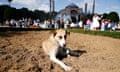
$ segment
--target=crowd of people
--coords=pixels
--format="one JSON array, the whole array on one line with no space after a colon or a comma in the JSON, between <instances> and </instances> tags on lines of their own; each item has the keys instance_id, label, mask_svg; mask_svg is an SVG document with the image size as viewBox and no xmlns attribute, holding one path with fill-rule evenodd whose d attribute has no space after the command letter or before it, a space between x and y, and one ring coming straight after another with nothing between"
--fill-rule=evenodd
<instances>
[{"instance_id":1,"label":"crowd of people","mask_svg":"<svg viewBox=\"0 0 120 72\"><path fill-rule=\"evenodd\" d=\"M111 30L120 29L120 23L116 24L115 22L111 22L110 20L106 19L102 19L102 15L101 17L96 14L92 17L92 20L88 18L84 23L82 20L81 20L77 22L73 22L70 20L69 19L65 20L63 18L56 20L58 21L53 20L52 19L50 23L50 20L46 20L43 22L42 22L38 19L32 20L34 19L29 18L25 18L17 20L13 19L4 21L4 25L6 26L18 28L29 28L30 26L34 26L44 28L63 28L67 29L72 28L78 28L92 30L100 30L102 31L107 30ZM50 24L51 23L53 24Z\"/></svg>"},{"instance_id":2,"label":"crowd of people","mask_svg":"<svg viewBox=\"0 0 120 72\"><path fill-rule=\"evenodd\" d=\"M32 20L34 19L28 18L24 18L22 19L17 20L13 19L9 20L5 20L3 24L5 25L3 26L6 26L16 28L27 28L31 26L31 25L34 26L39 26L40 24L40 20L38 19Z\"/></svg>"},{"instance_id":3,"label":"crowd of people","mask_svg":"<svg viewBox=\"0 0 120 72\"><path fill-rule=\"evenodd\" d=\"M89 19L89 17L85 22L82 20L77 21L79 22L73 22L68 19L69 20L60 19L55 23L57 23L56 26L58 28L79 28L91 30L101 30L102 31L107 30L111 30L120 29L120 21L118 24L107 19L102 19L103 16L100 16L96 14L91 18L93 19Z\"/></svg>"}]
</instances>

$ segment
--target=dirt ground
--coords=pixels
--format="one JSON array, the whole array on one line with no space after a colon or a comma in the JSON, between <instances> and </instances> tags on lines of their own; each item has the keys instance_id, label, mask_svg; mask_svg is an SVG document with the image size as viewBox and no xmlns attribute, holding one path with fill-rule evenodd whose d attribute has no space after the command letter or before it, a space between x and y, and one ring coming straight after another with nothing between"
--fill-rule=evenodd
<instances>
[{"instance_id":1,"label":"dirt ground","mask_svg":"<svg viewBox=\"0 0 120 72\"><path fill-rule=\"evenodd\" d=\"M23 31L19 32L11 31L13 32L8 31L10 32L0 32L0 72L65 72L60 66L54 63L52 69L51 67L51 63L48 56L45 55L41 47L41 42L49 37L49 31ZM90 35L75 33L71 33L69 37L68 35L67 42L67 48L69 48L73 50L83 50L87 52L88 53L83 53L82 55L78 57L74 57L70 56L62 60L66 64L72 67L72 70L69 72L120 72L120 40L107 37L98 36Z\"/></svg>"}]
</instances>

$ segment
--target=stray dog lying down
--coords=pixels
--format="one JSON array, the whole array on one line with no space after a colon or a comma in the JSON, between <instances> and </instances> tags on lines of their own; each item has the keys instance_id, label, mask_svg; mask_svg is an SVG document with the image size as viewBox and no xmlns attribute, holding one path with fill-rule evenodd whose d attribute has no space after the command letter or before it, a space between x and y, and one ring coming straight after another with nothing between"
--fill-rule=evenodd
<instances>
[{"instance_id":1,"label":"stray dog lying down","mask_svg":"<svg viewBox=\"0 0 120 72\"><path fill-rule=\"evenodd\" d=\"M53 31L51 35L47 40L43 41L42 46L46 54L49 55L51 61L52 61L58 64L66 71L69 71L73 68L71 67L66 65L60 60L56 57L57 54L62 48L66 50L64 52L69 55L74 55L78 56L80 54L75 52L74 52L69 49L65 48L66 44L66 42L67 34L71 34L68 32L67 31L67 30L60 29L58 30Z\"/></svg>"}]
</instances>

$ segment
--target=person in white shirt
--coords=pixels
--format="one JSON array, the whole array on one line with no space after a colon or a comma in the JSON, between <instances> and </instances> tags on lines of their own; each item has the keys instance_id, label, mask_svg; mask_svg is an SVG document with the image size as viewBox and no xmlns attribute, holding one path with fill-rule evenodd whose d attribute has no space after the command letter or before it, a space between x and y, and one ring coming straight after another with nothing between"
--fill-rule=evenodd
<instances>
[{"instance_id":1,"label":"person in white shirt","mask_svg":"<svg viewBox=\"0 0 120 72\"><path fill-rule=\"evenodd\" d=\"M100 23L99 22L100 18L96 13L93 17L93 21L91 26L91 30L95 30L100 27Z\"/></svg>"}]
</instances>

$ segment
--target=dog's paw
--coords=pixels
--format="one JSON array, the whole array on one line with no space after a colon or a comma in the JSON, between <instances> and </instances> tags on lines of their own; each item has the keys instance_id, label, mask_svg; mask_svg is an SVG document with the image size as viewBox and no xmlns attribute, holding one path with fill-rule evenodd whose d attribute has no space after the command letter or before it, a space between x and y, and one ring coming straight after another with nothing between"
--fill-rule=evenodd
<instances>
[{"instance_id":1,"label":"dog's paw","mask_svg":"<svg viewBox=\"0 0 120 72\"><path fill-rule=\"evenodd\" d=\"M66 71L68 71L72 70L72 67L67 66L63 69Z\"/></svg>"}]
</instances>

